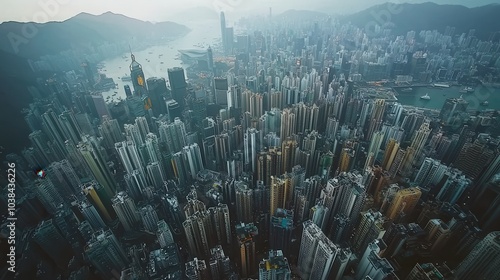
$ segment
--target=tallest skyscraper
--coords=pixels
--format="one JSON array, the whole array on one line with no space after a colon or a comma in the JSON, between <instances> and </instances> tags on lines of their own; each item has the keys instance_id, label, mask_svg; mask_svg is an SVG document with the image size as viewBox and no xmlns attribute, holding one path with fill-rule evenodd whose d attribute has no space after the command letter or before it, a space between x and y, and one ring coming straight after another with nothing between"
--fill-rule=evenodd
<instances>
[{"instance_id":1,"label":"tallest skyscraper","mask_svg":"<svg viewBox=\"0 0 500 280\"><path fill-rule=\"evenodd\" d=\"M225 52L227 50L225 49L227 45L226 42L226 26L225 15L223 11L221 11L220 15L221 33L221 39L222 45L224 49Z\"/></svg>"}]
</instances>

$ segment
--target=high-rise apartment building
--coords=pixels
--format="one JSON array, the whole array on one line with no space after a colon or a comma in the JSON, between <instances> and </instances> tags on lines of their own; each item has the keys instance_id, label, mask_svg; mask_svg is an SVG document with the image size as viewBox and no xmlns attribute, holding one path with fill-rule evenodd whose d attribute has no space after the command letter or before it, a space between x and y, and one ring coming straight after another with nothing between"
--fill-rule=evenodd
<instances>
[{"instance_id":1,"label":"high-rise apartment building","mask_svg":"<svg viewBox=\"0 0 500 280\"><path fill-rule=\"evenodd\" d=\"M417 204L419 200L422 193L418 187L412 187L410 188L402 189L397 192L395 197L392 200L388 210L387 209L386 216L387 218L392 220L404 217L410 215Z\"/></svg>"},{"instance_id":2,"label":"high-rise apartment building","mask_svg":"<svg viewBox=\"0 0 500 280\"><path fill-rule=\"evenodd\" d=\"M287 258L283 256L283 252L280 250L270 250L267 258L264 258L259 264L259 280L291 280L291 270Z\"/></svg>"},{"instance_id":3,"label":"high-rise apartment building","mask_svg":"<svg viewBox=\"0 0 500 280\"><path fill-rule=\"evenodd\" d=\"M256 226L252 223L246 224L242 223L236 225L236 236L238 243L240 259L240 268L242 277L251 277L255 272L257 267L256 262L256 248L255 244L258 231Z\"/></svg>"},{"instance_id":4,"label":"high-rise apartment building","mask_svg":"<svg viewBox=\"0 0 500 280\"><path fill-rule=\"evenodd\" d=\"M115 211L118 218L126 231L132 230L135 226L140 220L140 215L136 206L134 202L131 197L129 197L127 193L122 191L116 194L112 199L113 208Z\"/></svg>"},{"instance_id":5,"label":"high-rise apartment building","mask_svg":"<svg viewBox=\"0 0 500 280\"><path fill-rule=\"evenodd\" d=\"M489 233L481 242L480 241L455 270L455 276L458 280L473 279L500 279L500 272L498 268L500 265L500 232L497 231Z\"/></svg>"}]
</instances>

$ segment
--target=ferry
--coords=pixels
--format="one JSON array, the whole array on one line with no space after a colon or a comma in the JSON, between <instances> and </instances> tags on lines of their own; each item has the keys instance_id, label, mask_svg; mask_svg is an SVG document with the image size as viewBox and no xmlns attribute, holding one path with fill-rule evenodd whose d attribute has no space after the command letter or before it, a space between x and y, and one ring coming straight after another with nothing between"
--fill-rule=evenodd
<instances>
[{"instance_id":1,"label":"ferry","mask_svg":"<svg viewBox=\"0 0 500 280\"><path fill-rule=\"evenodd\" d=\"M489 102L487 101L485 101L481 103L479 104L483 106L488 106L489 104Z\"/></svg>"},{"instance_id":2,"label":"ferry","mask_svg":"<svg viewBox=\"0 0 500 280\"><path fill-rule=\"evenodd\" d=\"M410 87L402 89L402 92L409 92L413 91L413 88Z\"/></svg>"},{"instance_id":3,"label":"ferry","mask_svg":"<svg viewBox=\"0 0 500 280\"><path fill-rule=\"evenodd\" d=\"M447 84L435 83L434 82L433 87L445 88L449 88L451 86Z\"/></svg>"},{"instance_id":4,"label":"ferry","mask_svg":"<svg viewBox=\"0 0 500 280\"><path fill-rule=\"evenodd\" d=\"M429 95L426 93L425 95L420 97L420 99L425 100L430 100L431 99Z\"/></svg>"}]
</instances>

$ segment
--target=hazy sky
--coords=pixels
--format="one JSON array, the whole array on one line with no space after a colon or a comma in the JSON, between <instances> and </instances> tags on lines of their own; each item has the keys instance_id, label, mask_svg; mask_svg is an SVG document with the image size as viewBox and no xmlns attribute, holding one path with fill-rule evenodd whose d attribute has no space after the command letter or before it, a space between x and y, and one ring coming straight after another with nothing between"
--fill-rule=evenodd
<instances>
[{"instance_id":1,"label":"hazy sky","mask_svg":"<svg viewBox=\"0 0 500 280\"><path fill-rule=\"evenodd\" d=\"M19 21L23 22L32 21L38 22L55 21L61 21L71 17L81 12L87 12L93 14L100 14L110 11L143 20L154 21L163 21L173 17L178 13L190 8L202 6L216 11L225 10L228 18L234 18L250 14L267 14L270 6L275 14L290 9L299 9L318 10L335 14L352 13L389 0L268 0L15 0L3 5L0 11L0 22L9 21ZM494 2L499 4L500 0L435 0L430 2L435 2L442 4L459 4L471 7L484 5ZM430 1L408 0L390 0L395 3L410 2L417 3Z\"/></svg>"}]
</instances>

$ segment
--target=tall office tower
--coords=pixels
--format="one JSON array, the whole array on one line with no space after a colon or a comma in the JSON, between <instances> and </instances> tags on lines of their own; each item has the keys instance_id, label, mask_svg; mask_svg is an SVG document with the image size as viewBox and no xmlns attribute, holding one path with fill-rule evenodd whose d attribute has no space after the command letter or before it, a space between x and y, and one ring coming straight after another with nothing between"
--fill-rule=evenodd
<instances>
[{"instance_id":1,"label":"tall office tower","mask_svg":"<svg viewBox=\"0 0 500 280\"><path fill-rule=\"evenodd\" d=\"M231 271L231 262L228 256L226 256L221 245L218 245L210 249L210 258L209 262L211 278L216 280L220 279L224 279L230 275Z\"/></svg>"},{"instance_id":2,"label":"tall office tower","mask_svg":"<svg viewBox=\"0 0 500 280\"><path fill-rule=\"evenodd\" d=\"M70 244L68 242L64 237L64 236L55 226L52 219L43 221L38 225L34 231L33 238L34 240L50 258L60 269L66 269L68 263L71 259L73 255Z\"/></svg>"},{"instance_id":3,"label":"tall office tower","mask_svg":"<svg viewBox=\"0 0 500 280\"><path fill-rule=\"evenodd\" d=\"M131 96L132 96L132 92L129 85L124 85L124 90L127 98Z\"/></svg>"},{"instance_id":4,"label":"tall office tower","mask_svg":"<svg viewBox=\"0 0 500 280\"><path fill-rule=\"evenodd\" d=\"M169 226L165 221L166 220L161 220L157 222L157 227L156 236L157 238L161 248L165 248L167 246L175 243L175 241L171 230Z\"/></svg>"},{"instance_id":5,"label":"tall office tower","mask_svg":"<svg viewBox=\"0 0 500 280\"><path fill-rule=\"evenodd\" d=\"M212 218L214 225L216 233L217 239L218 244L230 244L232 236L231 235L231 223L229 209L227 204L220 204L215 207L211 207L208 209Z\"/></svg>"},{"instance_id":6,"label":"tall office tower","mask_svg":"<svg viewBox=\"0 0 500 280\"><path fill-rule=\"evenodd\" d=\"M296 115L293 111L293 110L288 108L283 110L282 109L281 114L280 137L282 141L295 134L296 130Z\"/></svg>"},{"instance_id":7,"label":"tall office tower","mask_svg":"<svg viewBox=\"0 0 500 280\"><path fill-rule=\"evenodd\" d=\"M52 162L49 166L46 171L48 176L47 177L53 184L58 186L59 192L62 197L68 197L74 194L78 194L80 191L79 187L80 181L77 175L67 159L57 162Z\"/></svg>"},{"instance_id":8,"label":"tall office tower","mask_svg":"<svg viewBox=\"0 0 500 280\"><path fill-rule=\"evenodd\" d=\"M208 70L213 72L214 74L215 72L215 71L213 59L213 52L211 47L209 46L207 50L207 58Z\"/></svg>"},{"instance_id":9,"label":"tall office tower","mask_svg":"<svg viewBox=\"0 0 500 280\"><path fill-rule=\"evenodd\" d=\"M175 178L177 178L181 184L181 186L185 185L190 178L189 173L189 166L185 159L182 152L179 152L172 155L171 160L172 167L174 174Z\"/></svg>"},{"instance_id":10,"label":"tall office tower","mask_svg":"<svg viewBox=\"0 0 500 280\"><path fill-rule=\"evenodd\" d=\"M82 201L84 202L80 202L78 206L79 210L87 221L94 231L101 229L105 229L106 225L94 206L92 204Z\"/></svg>"},{"instance_id":11,"label":"tall office tower","mask_svg":"<svg viewBox=\"0 0 500 280\"><path fill-rule=\"evenodd\" d=\"M166 175L163 175L162 168L159 163L160 162L153 162L149 164L148 164L146 170L147 168L148 179L149 177L150 182L152 182L152 186L156 188L161 188L166 180Z\"/></svg>"},{"instance_id":12,"label":"tall office tower","mask_svg":"<svg viewBox=\"0 0 500 280\"><path fill-rule=\"evenodd\" d=\"M398 148L391 165L390 166L388 170L388 172L390 176L390 178L395 178L395 177L400 171L403 168L405 160L407 157L407 150L400 148ZM407 149L410 150L410 147Z\"/></svg>"},{"instance_id":13,"label":"tall office tower","mask_svg":"<svg viewBox=\"0 0 500 280\"><path fill-rule=\"evenodd\" d=\"M448 225L439 219L431 219L427 224L424 229L427 233L426 239L432 244L431 251L434 253L439 252L445 246L449 239L450 235L450 229Z\"/></svg>"},{"instance_id":14,"label":"tall office tower","mask_svg":"<svg viewBox=\"0 0 500 280\"><path fill-rule=\"evenodd\" d=\"M141 97L137 95L127 96L125 103L126 101L127 108L129 112L132 117L142 117L146 116L145 104L143 98L147 98L145 99L148 100L147 97Z\"/></svg>"},{"instance_id":15,"label":"tall office tower","mask_svg":"<svg viewBox=\"0 0 500 280\"><path fill-rule=\"evenodd\" d=\"M192 179L195 179L200 171L204 170L204 167L201 155L201 152L199 147L198 144L194 143L194 144L187 146L184 147L182 152L184 161L188 163L190 175L191 175Z\"/></svg>"},{"instance_id":16,"label":"tall office tower","mask_svg":"<svg viewBox=\"0 0 500 280\"><path fill-rule=\"evenodd\" d=\"M142 136L140 130L139 132L139 127L135 124L124 124L124 130L126 138L126 141L132 141L138 147L140 147L143 143L144 145L144 140Z\"/></svg>"},{"instance_id":17,"label":"tall office tower","mask_svg":"<svg viewBox=\"0 0 500 280\"><path fill-rule=\"evenodd\" d=\"M476 140L472 143L465 143L460 152L454 163L455 167L461 170L469 177L473 179L478 178L485 168L487 168L496 155L495 151L496 147L488 145L489 135L479 135Z\"/></svg>"},{"instance_id":18,"label":"tall office tower","mask_svg":"<svg viewBox=\"0 0 500 280\"><path fill-rule=\"evenodd\" d=\"M197 212L202 212L206 210L206 204L201 201L197 199L188 199L188 201L184 206L184 213L186 217L192 216L193 215Z\"/></svg>"},{"instance_id":19,"label":"tall office tower","mask_svg":"<svg viewBox=\"0 0 500 280\"><path fill-rule=\"evenodd\" d=\"M140 156L135 145L132 141L122 142L115 143L115 148L124 167L126 172L130 174L135 170L139 170L142 174L144 172Z\"/></svg>"},{"instance_id":20,"label":"tall office tower","mask_svg":"<svg viewBox=\"0 0 500 280\"><path fill-rule=\"evenodd\" d=\"M361 184L362 180L362 175L351 173L342 173L338 176L329 180L326 187L321 192L320 197L323 201L324 205L330 209L327 220L329 224L333 224L331 222L335 216L342 215L350 219L350 227L356 225L363 207L366 197L365 187ZM332 228L329 232L332 233Z\"/></svg>"},{"instance_id":21,"label":"tall office tower","mask_svg":"<svg viewBox=\"0 0 500 280\"><path fill-rule=\"evenodd\" d=\"M290 252L291 240L292 236L291 236L293 228L293 210L289 210L278 208L275 213L271 218L271 222L269 242L269 248L275 250L280 250L287 254Z\"/></svg>"},{"instance_id":22,"label":"tall office tower","mask_svg":"<svg viewBox=\"0 0 500 280\"><path fill-rule=\"evenodd\" d=\"M52 142L61 150L63 149L65 140L73 140L66 137L64 133L63 127L59 119L53 109L49 109L41 115L42 121L42 128L45 133Z\"/></svg>"},{"instance_id":23,"label":"tall office tower","mask_svg":"<svg viewBox=\"0 0 500 280\"><path fill-rule=\"evenodd\" d=\"M448 167L437 160L432 158L425 158L425 159L416 175L414 182L419 185L423 187L427 187L429 185L437 185L441 180L445 174L448 169Z\"/></svg>"},{"instance_id":24,"label":"tall office tower","mask_svg":"<svg viewBox=\"0 0 500 280\"><path fill-rule=\"evenodd\" d=\"M392 278L387 278L393 273L394 269L391 265L387 259L380 257L381 252L385 249L385 245L383 241L379 239L376 239L371 241L368 245L361 258L356 270L355 279L394 279Z\"/></svg>"},{"instance_id":25,"label":"tall office tower","mask_svg":"<svg viewBox=\"0 0 500 280\"><path fill-rule=\"evenodd\" d=\"M179 118L175 118L173 123L168 124L160 124L159 131L160 141L168 144L169 152L174 153L181 151L183 147L187 145L187 135L185 126L183 122Z\"/></svg>"},{"instance_id":26,"label":"tall office tower","mask_svg":"<svg viewBox=\"0 0 500 280\"><path fill-rule=\"evenodd\" d=\"M140 221L139 213L134 202L131 197L130 198L126 192L118 192L112 199L112 205L121 223L126 231L132 230L136 224Z\"/></svg>"},{"instance_id":27,"label":"tall office tower","mask_svg":"<svg viewBox=\"0 0 500 280\"><path fill-rule=\"evenodd\" d=\"M156 212L152 206L148 204L147 206L141 207L140 212L141 219L145 229L153 233L157 231L158 227L158 216Z\"/></svg>"},{"instance_id":28,"label":"tall office tower","mask_svg":"<svg viewBox=\"0 0 500 280\"><path fill-rule=\"evenodd\" d=\"M116 119L112 119L108 116L104 116L101 124L98 128L99 134L103 137L103 141L105 148L110 149L114 148L114 144L118 142L124 141L124 138L120 129L120 125ZM84 139L81 140L84 141Z\"/></svg>"},{"instance_id":29,"label":"tall office tower","mask_svg":"<svg viewBox=\"0 0 500 280\"><path fill-rule=\"evenodd\" d=\"M369 120L367 131L365 138L366 141L370 141L372 138L372 136L375 132L380 130L383 121L385 109L386 103L385 105L385 100L381 99L377 99L374 103L372 113Z\"/></svg>"},{"instance_id":30,"label":"tall office tower","mask_svg":"<svg viewBox=\"0 0 500 280\"><path fill-rule=\"evenodd\" d=\"M142 68L141 64L140 64L135 60L135 56L131 53L130 73L134 89L134 94L137 96L141 97L147 95L148 91L147 92L146 82Z\"/></svg>"},{"instance_id":31,"label":"tall office tower","mask_svg":"<svg viewBox=\"0 0 500 280\"><path fill-rule=\"evenodd\" d=\"M282 158L282 165L281 174L292 171L292 167L295 166L296 156L296 152L298 145L297 141L293 139L289 138L285 138L287 139L283 139L281 148Z\"/></svg>"},{"instance_id":32,"label":"tall office tower","mask_svg":"<svg viewBox=\"0 0 500 280\"><path fill-rule=\"evenodd\" d=\"M422 156L422 154L423 150L431 131L430 127L428 122L424 122L416 132L414 133L410 147L413 148L414 152L414 156L412 160L412 165L414 160L416 160Z\"/></svg>"},{"instance_id":33,"label":"tall office tower","mask_svg":"<svg viewBox=\"0 0 500 280\"><path fill-rule=\"evenodd\" d=\"M463 175L461 171L456 169L448 169L445 173L441 181L436 187L439 191L437 195L436 194L436 199L443 202L447 202L451 204L455 204L460 198L464 193L466 189L472 185L472 180Z\"/></svg>"},{"instance_id":34,"label":"tall office tower","mask_svg":"<svg viewBox=\"0 0 500 280\"><path fill-rule=\"evenodd\" d=\"M429 280L436 279L449 280L456 279L452 271L446 264L442 264L424 263L423 264L417 263L407 277L406 280Z\"/></svg>"},{"instance_id":35,"label":"tall office tower","mask_svg":"<svg viewBox=\"0 0 500 280\"><path fill-rule=\"evenodd\" d=\"M210 218L207 211L203 211L201 212L197 212L187 218L182 224L187 240L189 249L191 254L199 256L209 256L209 238L210 230L208 222Z\"/></svg>"},{"instance_id":36,"label":"tall office tower","mask_svg":"<svg viewBox=\"0 0 500 280\"><path fill-rule=\"evenodd\" d=\"M283 254L282 250L269 250L268 257L263 259L259 264L259 280L291 280L291 270L287 258Z\"/></svg>"},{"instance_id":37,"label":"tall office tower","mask_svg":"<svg viewBox=\"0 0 500 280\"><path fill-rule=\"evenodd\" d=\"M228 104L228 88L229 90L228 82L227 78L219 77L214 77L213 83L214 89L215 99L215 103L222 106L227 106Z\"/></svg>"},{"instance_id":38,"label":"tall office tower","mask_svg":"<svg viewBox=\"0 0 500 280\"><path fill-rule=\"evenodd\" d=\"M126 190L129 195L136 201L141 201L143 198L144 191L148 185L147 181L143 173L138 170L133 170L132 173L128 173L124 175L124 178L126 186Z\"/></svg>"},{"instance_id":39,"label":"tall office tower","mask_svg":"<svg viewBox=\"0 0 500 280\"><path fill-rule=\"evenodd\" d=\"M234 28L232 27L226 27L225 36L225 40L226 46L224 49L226 53L230 55L231 54L233 53L234 35Z\"/></svg>"},{"instance_id":40,"label":"tall office tower","mask_svg":"<svg viewBox=\"0 0 500 280\"><path fill-rule=\"evenodd\" d=\"M209 270L206 265L205 260L201 260L196 257L193 260L186 263L185 276L190 280L199 280L208 279L210 278L210 274Z\"/></svg>"},{"instance_id":41,"label":"tall office tower","mask_svg":"<svg viewBox=\"0 0 500 280\"><path fill-rule=\"evenodd\" d=\"M317 204L311 208L309 218L324 231L326 231L327 223L328 223L327 219L329 215L327 215L329 209L322 204L324 202L320 201Z\"/></svg>"},{"instance_id":42,"label":"tall office tower","mask_svg":"<svg viewBox=\"0 0 500 280\"><path fill-rule=\"evenodd\" d=\"M462 98L448 98L445 102L440 112L439 119L447 125L453 125L459 127L464 123L467 118L467 113L466 111L469 103Z\"/></svg>"},{"instance_id":43,"label":"tall office tower","mask_svg":"<svg viewBox=\"0 0 500 280\"><path fill-rule=\"evenodd\" d=\"M386 231L384 227L386 222L386 220L383 215L379 212L375 212L371 209L361 213L361 219L355 233L353 240L353 246L354 252L360 254L365 251L369 243L376 239L380 239L384 235Z\"/></svg>"},{"instance_id":44,"label":"tall office tower","mask_svg":"<svg viewBox=\"0 0 500 280\"><path fill-rule=\"evenodd\" d=\"M281 208L285 209L286 204L286 200L288 196L288 192L292 190L286 187L290 185L289 184L285 184L285 180L283 180L274 176L271 177L270 194L270 212L268 213L276 213L277 208Z\"/></svg>"},{"instance_id":45,"label":"tall office tower","mask_svg":"<svg viewBox=\"0 0 500 280\"><path fill-rule=\"evenodd\" d=\"M481 175L477 177L476 187L474 191L474 193L476 197L477 202L477 198L481 196L481 195L485 190L491 180L495 178L495 175L499 173L500 171L500 155L498 155L490 162L489 167L487 167Z\"/></svg>"},{"instance_id":46,"label":"tall office tower","mask_svg":"<svg viewBox=\"0 0 500 280\"><path fill-rule=\"evenodd\" d=\"M225 15L223 11L221 11L220 15L221 33L221 40L223 48L225 53L228 53L228 51L226 48L226 26Z\"/></svg>"},{"instance_id":47,"label":"tall office tower","mask_svg":"<svg viewBox=\"0 0 500 280\"><path fill-rule=\"evenodd\" d=\"M32 163L29 161L33 168L37 166L45 166L58 159L57 152L51 150L48 145L49 139L47 139L42 131L38 130L29 134L29 138L33 148L30 148L35 152L35 159L36 163Z\"/></svg>"},{"instance_id":48,"label":"tall office tower","mask_svg":"<svg viewBox=\"0 0 500 280\"><path fill-rule=\"evenodd\" d=\"M500 279L500 271L497 269L500 264L500 232L497 231L489 233L481 242L480 241L455 270L455 277L460 280L471 279Z\"/></svg>"},{"instance_id":49,"label":"tall office tower","mask_svg":"<svg viewBox=\"0 0 500 280\"><path fill-rule=\"evenodd\" d=\"M168 91L165 79L161 78L152 77L147 79L147 84L149 96L151 101L152 105L153 112L156 117L167 114L167 107L165 102L164 97L168 95Z\"/></svg>"},{"instance_id":50,"label":"tall office tower","mask_svg":"<svg viewBox=\"0 0 500 280\"><path fill-rule=\"evenodd\" d=\"M185 104L185 98L187 94L187 84L185 78L184 69L180 67L176 67L167 69L169 82L172 94L172 98L179 104L180 108L184 108Z\"/></svg>"},{"instance_id":51,"label":"tall office tower","mask_svg":"<svg viewBox=\"0 0 500 280\"><path fill-rule=\"evenodd\" d=\"M302 279L319 279L326 280L329 276L334 262L339 250L337 246L327 238L318 226L309 220L303 223L303 231L298 260L298 265L299 273Z\"/></svg>"},{"instance_id":52,"label":"tall office tower","mask_svg":"<svg viewBox=\"0 0 500 280\"><path fill-rule=\"evenodd\" d=\"M110 202L111 197L107 193L105 189L99 184L95 181L90 181L81 185L82 192L86 197L88 201L94 205L99 212L100 216L105 220L109 222L116 216Z\"/></svg>"},{"instance_id":53,"label":"tall office tower","mask_svg":"<svg viewBox=\"0 0 500 280\"><path fill-rule=\"evenodd\" d=\"M102 231L102 230L93 234L92 238L85 247L85 254L90 262L98 271L102 278L108 279L119 278L122 270L129 265L129 261L123 248L111 230Z\"/></svg>"},{"instance_id":54,"label":"tall office tower","mask_svg":"<svg viewBox=\"0 0 500 280\"><path fill-rule=\"evenodd\" d=\"M236 209L238 221L246 223L253 221L253 190L245 183L241 181L237 181L234 186L236 198Z\"/></svg>"},{"instance_id":55,"label":"tall office tower","mask_svg":"<svg viewBox=\"0 0 500 280\"><path fill-rule=\"evenodd\" d=\"M254 128L248 128L244 136L244 147L245 163L246 169L256 173L256 165L257 154L260 150L261 140L260 142L261 134L259 131Z\"/></svg>"},{"instance_id":56,"label":"tall office tower","mask_svg":"<svg viewBox=\"0 0 500 280\"><path fill-rule=\"evenodd\" d=\"M91 105L90 105L93 118L98 118L102 120L103 120L104 116L109 116L111 115L107 105L102 94L100 93L92 93L90 96L91 101Z\"/></svg>"},{"instance_id":57,"label":"tall office tower","mask_svg":"<svg viewBox=\"0 0 500 280\"><path fill-rule=\"evenodd\" d=\"M338 170L339 173L344 172L348 172L353 168L355 159L355 150L354 150L350 148L343 148L341 151L339 159Z\"/></svg>"},{"instance_id":58,"label":"tall office tower","mask_svg":"<svg viewBox=\"0 0 500 280\"><path fill-rule=\"evenodd\" d=\"M35 182L35 192L37 196L47 211L53 214L55 214L57 208L60 204L64 204L64 201L53 182L49 180L45 179L37 179Z\"/></svg>"},{"instance_id":59,"label":"tall office tower","mask_svg":"<svg viewBox=\"0 0 500 280\"><path fill-rule=\"evenodd\" d=\"M258 233L257 227L252 223L246 224L242 223L236 225L235 229L238 242L240 261L241 277L249 277L254 274L256 267L256 251L255 244Z\"/></svg>"},{"instance_id":60,"label":"tall office tower","mask_svg":"<svg viewBox=\"0 0 500 280\"><path fill-rule=\"evenodd\" d=\"M387 218L391 220L397 220L405 217L410 215L417 204L422 194L422 193L418 187L409 187L411 188L402 189L398 191L396 195L391 202L390 206L386 213Z\"/></svg>"},{"instance_id":61,"label":"tall office tower","mask_svg":"<svg viewBox=\"0 0 500 280\"><path fill-rule=\"evenodd\" d=\"M394 139L390 139L386 146L382 162L382 165L381 165L384 170L389 170L396 156L397 152L399 148L399 143Z\"/></svg>"},{"instance_id":62,"label":"tall office tower","mask_svg":"<svg viewBox=\"0 0 500 280\"><path fill-rule=\"evenodd\" d=\"M73 112L68 110L64 110L59 116L59 119L61 126L62 131L64 136L65 136L65 140L69 140L73 142L73 144L77 144L81 139L82 132Z\"/></svg>"}]
</instances>

